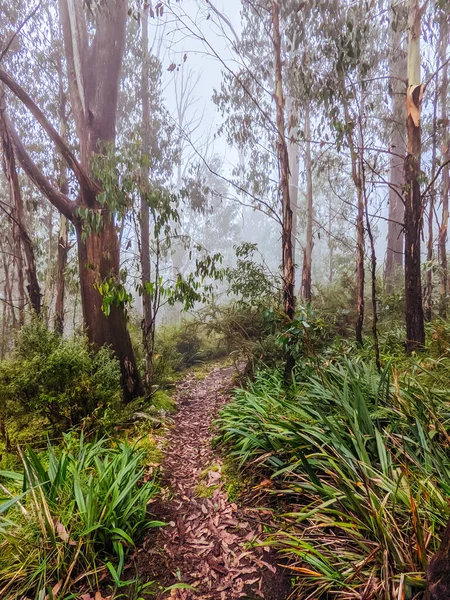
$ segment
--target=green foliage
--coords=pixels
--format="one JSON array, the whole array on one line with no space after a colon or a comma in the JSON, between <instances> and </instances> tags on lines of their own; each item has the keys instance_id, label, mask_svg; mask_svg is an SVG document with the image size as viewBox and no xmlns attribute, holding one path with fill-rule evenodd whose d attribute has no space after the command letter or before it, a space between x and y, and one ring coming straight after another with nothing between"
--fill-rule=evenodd
<instances>
[{"instance_id":1,"label":"green foliage","mask_svg":"<svg viewBox=\"0 0 450 600\"><path fill-rule=\"evenodd\" d=\"M158 490L153 479L141 484L144 472L140 465L141 453L122 443L116 448L108 447L105 439L86 444L83 437L66 436L62 450L49 445L46 453L38 457L30 447L22 456L23 472L1 472L0 477L11 490L12 498L2 499L0 506L0 593L1 597L18 598L24 594L28 597L41 598L60 581L60 597L69 592L73 580L93 585L106 560L120 579L123 570L125 558L147 527L162 525L147 518L147 503Z\"/></svg>"},{"instance_id":2,"label":"green foliage","mask_svg":"<svg viewBox=\"0 0 450 600\"><path fill-rule=\"evenodd\" d=\"M153 380L154 385L166 385L172 383L177 378L179 373L188 367L224 356L226 349L218 336L211 333L208 327L199 322L182 321L182 324L162 327L156 332Z\"/></svg>"},{"instance_id":3,"label":"green foliage","mask_svg":"<svg viewBox=\"0 0 450 600\"><path fill-rule=\"evenodd\" d=\"M171 396L162 390L156 390L152 396L151 401L152 399L152 406L158 411L163 411L169 413L174 412L176 405L175 401L171 397Z\"/></svg>"},{"instance_id":4,"label":"green foliage","mask_svg":"<svg viewBox=\"0 0 450 600\"><path fill-rule=\"evenodd\" d=\"M228 295L232 294L237 297L237 303L253 306L268 306L273 304L280 299L281 282L278 276L272 273L263 261L261 255L259 261L255 260L258 253L257 244L243 243L235 247L237 262L235 267L226 269L225 273L225 277L228 284Z\"/></svg>"},{"instance_id":5,"label":"green foliage","mask_svg":"<svg viewBox=\"0 0 450 600\"><path fill-rule=\"evenodd\" d=\"M246 390L238 390L232 403L223 409L219 423L222 439L230 447L242 466L251 463L271 472L276 494L286 505L282 531L272 537L270 543L291 559L302 597L311 594L317 597L359 598L368 581L374 579L374 597L393 597L395 584L401 575L405 580L405 598L411 598L423 588L426 559L439 545L438 533L449 517L447 498L450 491L450 457L448 451L449 410L447 390L449 383L447 358L410 361L406 370L397 370L388 365L380 376L371 362L367 364L354 353L352 359L333 357L315 364L306 362L297 368L298 379L289 390L285 388L282 373L275 371L260 372Z\"/></svg>"},{"instance_id":6,"label":"green foliage","mask_svg":"<svg viewBox=\"0 0 450 600\"><path fill-rule=\"evenodd\" d=\"M356 320L356 312L354 307L356 306L356 289L353 275L344 274L332 284L325 286L318 286L318 292L314 299L313 307L316 312L331 329L338 335L346 337L354 335Z\"/></svg>"},{"instance_id":7,"label":"green foliage","mask_svg":"<svg viewBox=\"0 0 450 600\"><path fill-rule=\"evenodd\" d=\"M226 306L211 305L204 315L207 327L211 333L219 337L228 355L232 358L236 365L243 362L247 373L253 372L259 364L272 365L277 363L283 356L282 349L279 343L279 334L278 321L283 322L284 314L273 308L263 310L261 306L253 306L243 303L233 303Z\"/></svg>"},{"instance_id":8,"label":"green foliage","mask_svg":"<svg viewBox=\"0 0 450 600\"><path fill-rule=\"evenodd\" d=\"M109 316L111 311L111 306L123 307L126 312L128 306L130 306L132 301L132 295L127 290L125 286L126 276L126 272L122 272L121 277L122 281L117 281L114 277L109 277L95 285L102 298L102 310L106 316Z\"/></svg>"},{"instance_id":9,"label":"green foliage","mask_svg":"<svg viewBox=\"0 0 450 600\"><path fill-rule=\"evenodd\" d=\"M307 356L316 356L318 352L328 340L328 330L325 323L321 318L317 317L310 304L297 307L295 314L294 319L287 324L279 337L279 342L283 349L286 355L288 353L296 359Z\"/></svg>"},{"instance_id":10,"label":"green foliage","mask_svg":"<svg viewBox=\"0 0 450 600\"><path fill-rule=\"evenodd\" d=\"M108 349L103 348L96 352L90 349L86 339L81 336L67 340L50 331L37 320L22 329L18 336L16 349L12 356L0 363L0 411L6 420L10 417L18 418L22 415L46 418L56 431L61 431L79 423L88 416L93 421L98 421L119 406L121 398L119 364Z\"/></svg>"}]
</instances>

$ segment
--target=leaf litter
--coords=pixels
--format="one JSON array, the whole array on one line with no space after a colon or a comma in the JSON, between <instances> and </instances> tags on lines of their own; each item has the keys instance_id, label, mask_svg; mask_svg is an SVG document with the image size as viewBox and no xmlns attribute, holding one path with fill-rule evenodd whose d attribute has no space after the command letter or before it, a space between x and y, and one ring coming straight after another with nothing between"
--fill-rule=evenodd
<instances>
[{"instance_id":1,"label":"leaf litter","mask_svg":"<svg viewBox=\"0 0 450 600\"><path fill-rule=\"evenodd\" d=\"M289 582L282 567L277 564L276 558L264 544L264 527L271 512L254 510L250 507L239 507L228 499L222 476L222 458L212 448L212 424L219 411L228 401L232 383L233 368L214 368L204 380L198 381L193 375L189 375L177 385L176 396L178 407L163 464L163 483L166 492L160 502L152 506L153 515L169 524L155 533L150 533L135 558L139 573L149 579L154 579L165 588L175 586L160 597L175 600L236 600L240 598L271 600L283 600L289 596ZM197 497L196 488L200 482L211 490L207 497Z\"/></svg>"}]
</instances>

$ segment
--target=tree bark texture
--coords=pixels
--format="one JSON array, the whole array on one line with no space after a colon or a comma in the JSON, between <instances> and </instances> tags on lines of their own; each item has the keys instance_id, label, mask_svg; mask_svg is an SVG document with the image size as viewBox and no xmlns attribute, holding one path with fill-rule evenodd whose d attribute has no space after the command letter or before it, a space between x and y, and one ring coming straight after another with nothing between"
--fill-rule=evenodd
<instances>
[{"instance_id":1,"label":"tree bark texture","mask_svg":"<svg viewBox=\"0 0 450 600\"><path fill-rule=\"evenodd\" d=\"M311 145L310 105L308 100L305 109L305 160L306 182L306 199L307 203L306 218L306 236L302 275L302 297L310 303L312 296L312 260L313 238L313 191L312 168Z\"/></svg>"},{"instance_id":2,"label":"tree bark texture","mask_svg":"<svg viewBox=\"0 0 450 600\"><path fill-rule=\"evenodd\" d=\"M293 220L289 184L289 157L285 134L285 122L282 65L280 23L280 5L279 0L272 0L273 37L275 60L275 98L276 106L278 138L277 145L280 176L280 187L282 202L282 256L284 313L290 322L295 316L295 268L292 243ZM295 362L291 353L289 351L286 358L285 375L286 382L290 381Z\"/></svg>"},{"instance_id":3,"label":"tree bark texture","mask_svg":"<svg viewBox=\"0 0 450 600\"><path fill-rule=\"evenodd\" d=\"M421 14L418 0L409 0L409 33L408 56L408 84L406 100L407 133L408 141L405 163L405 297L406 323L406 348L409 353L424 346L425 340L424 317L422 301L421 262L422 201L419 178L420 174L421 152L421 124L420 120L423 89L420 79L420 52Z\"/></svg>"},{"instance_id":4,"label":"tree bark texture","mask_svg":"<svg viewBox=\"0 0 450 600\"><path fill-rule=\"evenodd\" d=\"M363 330L365 306L364 292L365 286L365 268L364 264L365 246L364 217L365 216L363 183L361 169L361 162L358 157L358 153L354 139L353 119L350 113L348 99L346 95L346 88L344 75L343 72L340 76L341 91L343 96L343 105L346 123L348 124L346 136L351 157L352 173L352 177L355 188L357 199L357 219L356 223L357 235L357 265L356 269L357 273L357 318L355 336L358 344L363 344Z\"/></svg>"},{"instance_id":5,"label":"tree bark texture","mask_svg":"<svg viewBox=\"0 0 450 600\"><path fill-rule=\"evenodd\" d=\"M282 201L282 255L284 310L288 318L292 319L295 313L294 272L294 265L292 247L293 216L290 197L289 180L289 159L285 133L284 95L283 89L280 24L279 17L280 7L279 0L272 0L273 35L275 58L275 95L277 118L278 140L278 152L280 175L280 186Z\"/></svg>"},{"instance_id":6,"label":"tree bark texture","mask_svg":"<svg viewBox=\"0 0 450 600\"><path fill-rule=\"evenodd\" d=\"M406 12L404 3L393 1L391 5L391 30L390 83L392 99L392 117L389 197L389 215L385 269L385 277L386 289L387 293L393 293L396 276L399 276L403 266L404 244L403 222L404 218L404 203L402 198L404 182L404 159L406 152L406 131L405 92L403 79L406 71L406 53L402 45L403 36L406 24Z\"/></svg>"},{"instance_id":7,"label":"tree bark texture","mask_svg":"<svg viewBox=\"0 0 450 600\"><path fill-rule=\"evenodd\" d=\"M439 250L441 273L439 312L442 317L446 317L447 311L448 279L447 248L447 238L449 214L449 202L450 174L448 162L450 161L449 134L449 124L447 108L448 80L448 64L446 61L447 50L449 42L449 27L448 16L445 12L442 16L441 31L441 46L440 50L441 56L444 66L442 72L441 99L442 141L442 153L441 164L445 166L443 167L442 194L442 220L439 231Z\"/></svg>"},{"instance_id":8,"label":"tree bark texture","mask_svg":"<svg viewBox=\"0 0 450 600\"><path fill-rule=\"evenodd\" d=\"M30 178L57 209L73 223L77 234L80 282L84 324L90 340L96 348L106 344L111 346L121 363L124 397L127 401L144 393L127 328L124 306L112 306L109 318L102 313L102 298L96 287L107 277L119 281L120 249L114 218L106 207L101 205L97 198L102 189L92 176L91 163L94 154L104 150L105 145L114 144L119 83L125 40L125 30L127 15L127 1L121 0L100 4L95 13L95 31L90 42L82 3L75 0L58 0L67 64L69 91L80 151L80 162L74 155L63 139L29 96L13 78L0 68L0 78L32 113L51 139L78 180L79 188L77 200L73 202L62 192L53 186L32 160L10 123L9 125L17 157ZM92 211L101 215L101 226L93 230L85 230L83 220L80 216L80 209Z\"/></svg>"},{"instance_id":9,"label":"tree bark texture","mask_svg":"<svg viewBox=\"0 0 450 600\"><path fill-rule=\"evenodd\" d=\"M143 311L142 332L145 355L145 381L147 389L150 385L153 360L153 337L154 321L152 311L152 299L145 286L151 282L150 229L149 207L145 191L149 184L149 167L146 161L141 170L142 181L141 186L142 190L140 201L140 244L141 278L143 290L142 300L143 304ZM141 132L142 140L142 153L149 157L151 148L150 141L150 105L149 82L149 59L148 20L142 19L142 65L141 88L142 116Z\"/></svg>"}]
</instances>

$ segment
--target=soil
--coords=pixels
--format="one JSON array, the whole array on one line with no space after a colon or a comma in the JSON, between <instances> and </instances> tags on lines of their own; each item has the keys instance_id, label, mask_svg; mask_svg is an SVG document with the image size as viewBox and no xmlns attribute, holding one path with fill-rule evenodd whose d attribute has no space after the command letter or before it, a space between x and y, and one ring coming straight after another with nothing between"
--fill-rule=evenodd
<instances>
[{"instance_id":1,"label":"soil","mask_svg":"<svg viewBox=\"0 0 450 600\"><path fill-rule=\"evenodd\" d=\"M285 600L290 594L289 580L273 551L264 546L264 532L271 523L269 511L256 506L239 506L228 499L222 474L223 458L219 451L212 449L214 419L223 405L228 402L233 378L233 368L215 368L200 382L192 373L177 385L176 395L178 409L168 441L168 447L163 463L163 485L167 492L158 504L152 506L152 517L167 522L167 526L149 534L136 558L139 575L144 579L157 581L162 588L185 583L195 589L177 588L161 593L160 598L182 600L232 600L240 598L274 600Z\"/></svg>"}]
</instances>

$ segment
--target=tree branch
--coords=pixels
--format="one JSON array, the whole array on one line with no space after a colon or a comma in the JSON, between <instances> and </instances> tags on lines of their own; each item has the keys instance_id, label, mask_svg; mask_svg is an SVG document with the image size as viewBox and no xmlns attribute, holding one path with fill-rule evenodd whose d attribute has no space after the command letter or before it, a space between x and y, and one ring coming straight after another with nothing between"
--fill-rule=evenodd
<instances>
[{"instance_id":1,"label":"tree branch","mask_svg":"<svg viewBox=\"0 0 450 600\"><path fill-rule=\"evenodd\" d=\"M17 133L8 119L4 113L3 118L9 134L14 146L16 156L27 175L39 189L57 209L72 222L75 215L75 203L71 201L68 197L51 184L48 179L36 165L26 150Z\"/></svg>"},{"instance_id":2,"label":"tree branch","mask_svg":"<svg viewBox=\"0 0 450 600\"><path fill-rule=\"evenodd\" d=\"M2 51L0 55L0 63L7 53L13 42L22 29L27 23L37 12L41 5L42 0L39 0L38 4L33 10L25 19L11 36L5 47Z\"/></svg>"},{"instance_id":3,"label":"tree branch","mask_svg":"<svg viewBox=\"0 0 450 600\"><path fill-rule=\"evenodd\" d=\"M100 191L97 185L85 172L78 161L59 134L48 120L40 109L27 93L10 75L0 68L0 79L23 103L27 107L55 144L64 159L67 163L69 167L74 173L80 185L84 190L95 194ZM19 137L15 134L16 140Z\"/></svg>"}]
</instances>

